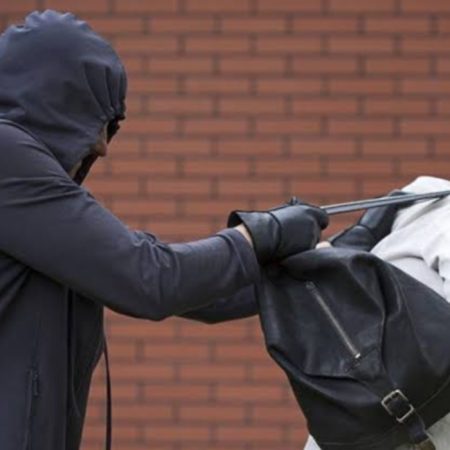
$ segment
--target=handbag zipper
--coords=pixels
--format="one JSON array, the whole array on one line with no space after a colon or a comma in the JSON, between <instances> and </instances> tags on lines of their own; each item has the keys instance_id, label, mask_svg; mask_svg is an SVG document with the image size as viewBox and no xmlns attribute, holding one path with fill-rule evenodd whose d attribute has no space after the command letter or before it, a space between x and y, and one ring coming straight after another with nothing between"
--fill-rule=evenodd
<instances>
[{"instance_id":1,"label":"handbag zipper","mask_svg":"<svg viewBox=\"0 0 450 450\"><path fill-rule=\"evenodd\" d=\"M313 282L310 281L306 283L307 290L309 290L329 320L333 327L336 332L341 339L345 346L350 352L355 360L361 358L361 354L356 347L329 307L325 300L323 296L320 292L317 287Z\"/></svg>"}]
</instances>

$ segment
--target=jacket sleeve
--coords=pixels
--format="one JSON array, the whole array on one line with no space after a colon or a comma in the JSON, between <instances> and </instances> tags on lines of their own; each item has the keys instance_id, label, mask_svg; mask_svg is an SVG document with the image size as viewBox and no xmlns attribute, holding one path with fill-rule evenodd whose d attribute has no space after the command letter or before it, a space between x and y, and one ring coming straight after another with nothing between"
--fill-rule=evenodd
<instances>
[{"instance_id":1,"label":"jacket sleeve","mask_svg":"<svg viewBox=\"0 0 450 450\"><path fill-rule=\"evenodd\" d=\"M200 309L188 312L182 315L182 317L199 321L211 324L250 317L258 314L258 306L256 298L256 289L255 285L251 285L240 290L235 294L229 297L219 299L207 306Z\"/></svg>"},{"instance_id":2,"label":"jacket sleeve","mask_svg":"<svg viewBox=\"0 0 450 450\"><path fill-rule=\"evenodd\" d=\"M164 244L151 234L131 230L97 202L87 191L72 181L47 148L20 130L10 127L2 127L0 146L0 251L20 261L34 270L120 313L156 320L200 308L219 298L225 298L256 281L259 275L259 268L253 251L243 236L235 230L225 230L210 238L183 244Z\"/></svg>"}]
</instances>

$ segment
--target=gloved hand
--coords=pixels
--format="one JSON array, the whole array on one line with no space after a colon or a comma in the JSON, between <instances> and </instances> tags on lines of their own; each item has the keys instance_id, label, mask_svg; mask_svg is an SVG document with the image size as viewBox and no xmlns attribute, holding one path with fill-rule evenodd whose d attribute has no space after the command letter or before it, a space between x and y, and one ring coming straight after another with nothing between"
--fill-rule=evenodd
<instances>
[{"instance_id":1,"label":"gloved hand","mask_svg":"<svg viewBox=\"0 0 450 450\"><path fill-rule=\"evenodd\" d=\"M328 215L320 208L300 202L294 198L291 203L266 211L259 212L255 211L234 211L229 215L228 226L232 227L242 224L246 227L252 238L257 259L262 264L279 260L296 253L314 248L320 238L321 230L328 226Z\"/></svg>"},{"instance_id":2,"label":"gloved hand","mask_svg":"<svg viewBox=\"0 0 450 450\"><path fill-rule=\"evenodd\" d=\"M335 247L351 248L365 251L369 251L381 240L390 233L397 212L402 208L411 204L410 202L405 204L397 204L369 209L364 213L356 224L331 237L328 241ZM394 190L388 194L389 196L398 195L404 195L408 193L400 190Z\"/></svg>"}]
</instances>

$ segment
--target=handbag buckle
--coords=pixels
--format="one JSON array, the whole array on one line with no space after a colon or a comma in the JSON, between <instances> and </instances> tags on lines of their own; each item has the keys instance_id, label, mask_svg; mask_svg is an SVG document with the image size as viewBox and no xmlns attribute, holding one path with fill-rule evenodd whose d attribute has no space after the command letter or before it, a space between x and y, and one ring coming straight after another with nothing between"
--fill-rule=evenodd
<instances>
[{"instance_id":1,"label":"handbag buckle","mask_svg":"<svg viewBox=\"0 0 450 450\"><path fill-rule=\"evenodd\" d=\"M392 416L396 418L399 423L404 423L415 411L415 409L408 399L403 393L400 389L396 389L385 396L381 402L382 405L387 412ZM391 407L393 401L397 404L401 404L401 408L406 410L400 417L395 413Z\"/></svg>"}]
</instances>

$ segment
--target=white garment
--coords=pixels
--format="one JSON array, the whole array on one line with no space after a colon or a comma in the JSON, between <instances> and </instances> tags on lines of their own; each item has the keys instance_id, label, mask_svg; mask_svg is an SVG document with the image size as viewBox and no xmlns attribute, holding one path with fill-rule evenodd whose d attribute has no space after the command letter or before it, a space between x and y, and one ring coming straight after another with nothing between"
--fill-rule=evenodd
<instances>
[{"instance_id":1,"label":"white garment","mask_svg":"<svg viewBox=\"0 0 450 450\"><path fill-rule=\"evenodd\" d=\"M434 200L417 203L410 207L400 210L393 225L391 233L381 241L372 249L372 253L398 267L434 290L450 302L450 197L438 201ZM403 188L404 192L421 193L444 190L450 190L450 182L439 178L423 176ZM450 413L427 430L438 450L450 450ZM303 450L320 450L314 439L310 436ZM397 450L411 450L415 447L410 445L402 445Z\"/></svg>"}]
</instances>

